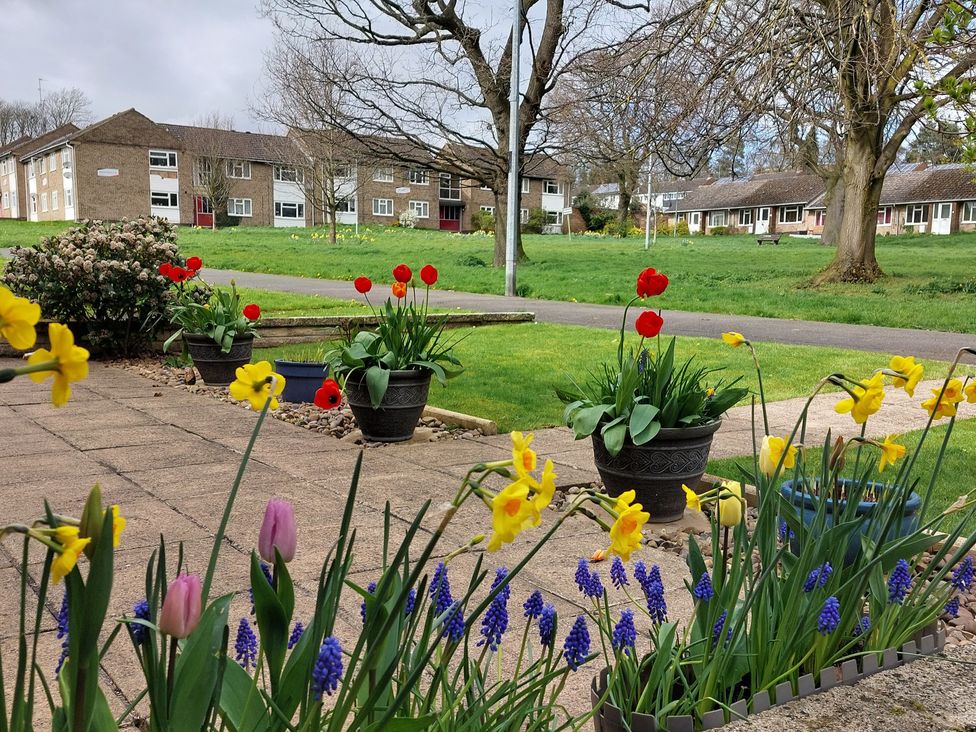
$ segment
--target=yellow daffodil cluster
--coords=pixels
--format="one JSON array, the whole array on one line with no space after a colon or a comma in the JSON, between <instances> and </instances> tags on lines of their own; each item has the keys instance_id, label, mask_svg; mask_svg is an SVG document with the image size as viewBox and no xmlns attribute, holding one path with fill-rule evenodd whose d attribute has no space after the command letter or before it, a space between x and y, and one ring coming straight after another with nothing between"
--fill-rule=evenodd
<instances>
[{"instance_id":1,"label":"yellow daffodil cluster","mask_svg":"<svg viewBox=\"0 0 976 732\"><path fill-rule=\"evenodd\" d=\"M622 493L617 499L610 514L617 516L609 531L611 541L610 552L621 557L624 562L629 561L631 554L640 547L643 539L643 528L649 519L651 514L644 511L641 503L634 503L637 494L633 490Z\"/></svg>"},{"instance_id":2,"label":"yellow daffodil cluster","mask_svg":"<svg viewBox=\"0 0 976 732\"><path fill-rule=\"evenodd\" d=\"M943 386L931 389L933 396L922 402L921 406L936 419L955 416L957 412L957 405L969 396L969 402L976 402L976 393L973 389L973 383L964 388L962 381L958 379L951 379Z\"/></svg>"},{"instance_id":3,"label":"yellow daffodil cluster","mask_svg":"<svg viewBox=\"0 0 976 732\"><path fill-rule=\"evenodd\" d=\"M741 483L732 481L723 481L710 491L700 494L682 484L682 488L686 496L686 504L688 508L697 511L701 511L703 506L713 503L717 503L717 518L721 526L729 528L736 526L742 522L745 514L744 509L746 504Z\"/></svg>"},{"instance_id":4,"label":"yellow daffodil cluster","mask_svg":"<svg viewBox=\"0 0 976 732\"><path fill-rule=\"evenodd\" d=\"M910 356L906 357L898 356L893 356L890 361L889 366L891 370L904 376L893 377L893 385L897 388L904 389L909 397L914 397L914 390L924 374L924 366L915 362L915 358Z\"/></svg>"},{"instance_id":5,"label":"yellow daffodil cluster","mask_svg":"<svg viewBox=\"0 0 976 732\"><path fill-rule=\"evenodd\" d=\"M538 482L533 474L536 470L538 459L535 451L529 447L534 437L517 431L511 433L513 459L511 464L515 469L515 479L498 493L489 499L492 512L493 533L487 547L487 551L497 551L503 544L510 543L525 529L539 525L541 521L541 511L549 505L554 494L556 476L552 460L547 459Z\"/></svg>"},{"instance_id":6,"label":"yellow daffodil cluster","mask_svg":"<svg viewBox=\"0 0 976 732\"><path fill-rule=\"evenodd\" d=\"M870 379L861 382L851 390L851 396L838 402L835 406L835 412L842 414L850 413L856 424L864 424L870 416L879 411L885 397L884 380L884 372L878 371Z\"/></svg>"},{"instance_id":7,"label":"yellow daffodil cluster","mask_svg":"<svg viewBox=\"0 0 976 732\"><path fill-rule=\"evenodd\" d=\"M247 364L236 369L236 380L229 385L229 393L232 398L241 401L248 401L254 411L260 411L270 395L271 399L270 410L278 409L279 403L276 397L281 394L285 386L285 379L281 375L274 373L269 361L261 361L255 364ZM272 381L274 385L274 391L272 395Z\"/></svg>"}]
</instances>

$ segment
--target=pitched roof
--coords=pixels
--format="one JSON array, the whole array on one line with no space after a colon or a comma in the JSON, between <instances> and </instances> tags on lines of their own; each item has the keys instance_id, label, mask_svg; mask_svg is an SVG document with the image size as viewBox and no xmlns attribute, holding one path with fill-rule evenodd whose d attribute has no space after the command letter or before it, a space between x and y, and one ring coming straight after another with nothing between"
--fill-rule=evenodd
<instances>
[{"instance_id":1,"label":"pitched roof","mask_svg":"<svg viewBox=\"0 0 976 732\"><path fill-rule=\"evenodd\" d=\"M438 154L440 166L462 175L472 175L473 173L504 169L504 162L495 149L484 146L479 146L457 143L446 143ZM544 179L563 179L571 177L569 168L545 152L535 152L524 156L522 160L522 176L527 178Z\"/></svg>"},{"instance_id":2,"label":"pitched roof","mask_svg":"<svg viewBox=\"0 0 976 732\"><path fill-rule=\"evenodd\" d=\"M792 172L782 173L764 173L741 179L720 179L711 183L706 183L691 191L675 207L676 211L681 212L744 208L760 206L805 205L822 194L825 185L819 177L811 174Z\"/></svg>"},{"instance_id":3,"label":"pitched roof","mask_svg":"<svg viewBox=\"0 0 976 732\"><path fill-rule=\"evenodd\" d=\"M931 203L947 201L963 201L976 200L976 176L968 166L963 164L947 164L928 166L924 164L909 164L894 168L886 175L879 203L884 206L918 203ZM820 196L809 205L809 209L820 209L825 208L824 196Z\"/></svg>"},{"instance_id":4,"label":"pitched roof","mask_svg":"<svg viewBox=\"0 0 976 732\"><path fill-rule=\"evenodd\" d=\"M12 153L19 147L30 141L32 138L28 135L24 135L0 147L0 157L4 157L8 154Z\"/></svg>"},{"instance_id":5,"label":"pitched roof","mask_svg":"<svg viewBox=\"0 0 976 732\"><path fill-rule=\"evenodd\" d=\"M680 192L687 193L703 185L707 185L716 179L709 177L700 177L698 178L684 178L665 180L653 179L651 183L653 193L675 193ZM614 181L597 185L590 190L593 195L616 195L619 191L619 184ZM642 194L646 192L646 185L642 185L636 194Z\"/></svg>"},{"instance_id":6,"label":"pitched roof","mask_svg":"<svg viewBox=\"0 0 976 732\"><path fill-rule=\"evenodd\" d=\"M305 159L293 140L287 136L162 123L158 125L171 134L190 152L235 160L277 163L303 163Z\"/></svg>"},{"instance_id":7,"label":"pitched roof","mask_svg":"<svg viewBox=\"0 0 976 732\"><path fill-rule=\"evenodd\" d=\"M70 140L73 135L79 131L78 127L72 123L68 123L30 140L29 144L22 144L17 151L18 159L23 160L28 159L51 148L57 147Z\"/></svg>"}]
</instances>

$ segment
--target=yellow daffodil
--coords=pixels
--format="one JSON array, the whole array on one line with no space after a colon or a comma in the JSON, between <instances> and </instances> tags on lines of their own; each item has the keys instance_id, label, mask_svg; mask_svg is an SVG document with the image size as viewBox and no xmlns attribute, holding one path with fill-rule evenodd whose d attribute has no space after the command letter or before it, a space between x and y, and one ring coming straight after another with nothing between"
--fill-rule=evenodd
<instances>
[{"instance_id":1,"label":"yellow daffodil","mask_svg":"<svg viewBox=\"0 0 976 732\"><path fill-rule=\"evenodd\" d=\"M759 468L768 477L772 476L781 458L783 459L783 469L790 469L794 467L797 448L790 444L787 450L787 440L783 438L765 435L762 442L759 457Z\"/></svg>"},{"instance_id":2,"label":"yellow daffodil","mask_svg":"<svg viewBox=\"0 0 976 732\"><path fill-rule=\"evenodd\" d=\"M550 504L554 495L556 486L555 481L557 477L554 471L554 465L552 459L547 459L542 474L541 483L533 487L535 491L532 500L534 506L539 513Z\"/></svg>"},{"instance_id":3,"label":"yellow daffodil","mask_svg":"<svg viewBox=\"0 0 976 732\"><path fill-rule=\"evenodd\" d=\"M966 397L967 402L972 403L976 403L976 380L969 383L964 389L964 393Z\"/></svg>"},{"instance_id":4,"label":"yellow daffodil","mask_svg":"<svg viewBox=\"0 0 976 732\"><path fill-rule=\"evenodd\" d=\"M36 325L40 318L41 313L39 305L24 298L15 296L10 290L5 287L0 286L0 335L8 341L13 348L23 350L30 348L34 345L36 338Z\"/></svg>"},{"instance_id":5,"label":"yellow daffodil","mask_svg":"<svg viewBox=\"0 0 976 732\"><path fill-rule=\"evenodd\" d=\"M881 372L877 372L869 380L860 382L860 385L853 388L854 395L835 404L835 411L842 414L850 413L856 424L864 424L868 418L879 410L885 397L884 384L884 376Z\"/></svg>"},{"instance_id":6,"label":"yellow daffodil","mask_svg":"<svg viewBox=\"0 0 976 732\"><path fill-rule=\"evenodd\" d=\"M963 384L959 379L952 379L945 385L945 389L938 387L931 390L934 396L922 402L921 406L936 419L955 416L957 409L956 405L964 399Z\"/></svg>"},{"instance_id":7,"label":"yellow daffodil","mask_svg":"<svg viewBox=\"0 0 976 732\"><path fill-rule=\"evenodd\" d=\"M699 495L694 491L690 489L685 485L683 483L682 488L686 496L686 506L690 509L701 512L701 501Z\"/></svg>"},{"instance_id":8,"label":"yellow daffodil","mask_svg":"<svg viewBox=\"0 0 976 732\"><path fill-rule=\"evenodd\" d=\"M640 547L643 538L642 531L644 524L649 520L650 514L643 511L641 503L630 504L634 496L634 491L628 491L619 498L629 496L629 500L622 504L621 499L617 501L618 516L610 530L610 537L611 541L610 552L619 556L624 562L629 561L631 553Z\"/></svg>"},{"instance_id":9,"label":"yellow daffodil","mask_svg":"<svg viewBox=\"0 0 976 732\"><path fill-rule=\"evenodd\" d=\"M913 397L915 388L924 374L924 365L916 363L914 357L893 356L889 365L891 370L905 375L905 378L894 377L893 384L896 388L903 388L909 397Z\"/></svg>"},{"instance_id":10,"label":"yellow daffodil","mask_svg":"<svg viewBox=\"0 0 976 732\"><path fill-rule=\"evenodd\" d=\"M536 470L537 464L537 455L529 446L534 438L532 433L525 437L522 432L516 431L512 431L511 436L513 447L512 451L514 467L518 475L523 477Z\"/></svg>"},{"instance_id":11,"label":"yellow daffodil","mask_svg":"<svg viewBox=\"0 0 976 732\"><path fill-rule=\"evenodd\" d=\"M492 499L493 534L486 548L491 552L496 551L505 543L511 543L527 526L538 525L540 519L539 512L528 498L530 487L529 483L523 480L517 480L507 486Z\"/></svg>"},{"instance_id":12,"label":"yellow daffodil","mask_svg":"<svg viewBox=\"0 0 976 732\"><path fill-rule=\"evenodd\" d=\"M734 348L737 348L747 342L746 339L741 333L731 331L722 334L721 339L728 345Z\"/></svg>"},{"instance_id":13,"label":"yellow daffodil","mask_svg":"<svg viewBox=\"0 0 976 732\"><path fill-rule=\"evenodd\" d=\"M628 508L631 503L636 499L636 493L634 490L630 490L623 493L618 496L613 509L615 513L620 513Z\"/></svg>"},{"instance_id":14,"label":"yellow daffodil","mask_svg":"<svg viewBox=\"0 0 976 732\"><path fill-rule=\"evenodd\" d=\"M56 368L30 373L31 380L40 383L53 375L53 383L51 397L54 406L61 406L67 403L71 395L70 383L88 378L88 365L89 351L74 344L74 337L70 329L62 324L50 323L49 330L50 350L41 348L33 352L27 361L31 365L41 364L57 360Z\"/></svg>"},{"instance_id":15,"label":"yellow daffodil","mask_svg":"<svg viewBox=\"0 0 976 732\"><path fill-rule=\"evenodd\" d=\"M276 378L275 390L271 400L270 409L277 409L279 405L276 396L281 394L285 385L285 378L274 373L271 364L267 361L261 361L255 364L246 364L236 370L236 380L229 385L230 397L240 401L248 400L253 410L260 411L263 407L271 392L270 378L273 374Z\"/></svg>"},{"instance_id":16,"label":"yellow daffodil","mask_svg":"<svg viewBox=\"0 0 976 732\"><path fill-rule=\"evenodd\" d=\"M54 534L55 538L62 547L53 560L51 566L51 576L54 584L58 584L75 566L81 554L90 542L90 538L79 538L79 528L74 526L61 526L56 529Z\"/></svg>"},{"instance_id":17,"label":"yellow daffodil","mask_svg":"<svg viewBox=\"0 0 976 732\"><path fill-rule=\"evenodd\" d=\"M888 465L892 465L904 456L906 450L906 446L895 443L893 436L888 436L879 446L881 450L881 455L878 467L879 473L884 471Z\"/></svg>"},{"instance_id":18,"label":"yellow daffodil","mask_svg":"<svg viewBox=\"0 0 976 732\"><path fill-rule=\"evenodd\" d=\"M720 496L718 505L719 523L725 527L733 527L741 523L744 514L743 509L744 503L741 483L728 481L722 483L720 490Z\"/></svg>"},{"instance_id":19,"label":"yellow daffodil","mask_svg":"<svg viewBox=\"0 0 976 732\"><path fill-rule=\"evenodd\" d=\"M126 519L120 515L119 506L116 504L111 507L113 522L113 548L117 548L120 544L120 537L126 526Z\"/></svg>"}]
</instances>

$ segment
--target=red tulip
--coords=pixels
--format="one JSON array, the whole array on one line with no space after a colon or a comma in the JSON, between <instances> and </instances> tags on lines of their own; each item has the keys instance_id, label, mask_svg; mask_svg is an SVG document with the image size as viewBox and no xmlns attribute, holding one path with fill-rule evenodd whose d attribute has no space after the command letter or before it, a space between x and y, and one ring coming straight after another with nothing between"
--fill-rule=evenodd
<instances>
[{"instance_id":1,"label":"red tulip","mask_svg":"<svg viewBox=\"0 0 976 732\"><path fill-rule=\"evenodd\" d=\"M405 264L398 264L392 271L392 273L397 282L402 283L408 283L412 277L412 273L409 267Z\"/></svg>"},{"instance_id":2,"label":"red tulip","mask_svg":"<svg viewBox=\"0 0 976 732\"><path fill-rule=\"evenodd\" d=\"M192 256L186 260L186 265L189 270L196 271L202 268L202 259L196 256Z\"/></svg>"},{"instance_id":3,"label":"red tulip","mask_svg":"<svg viewBox=\"0 0 976 732\"><path fill-rule=\"evenodd\" d=\"M637 295L640 297L652 297L662 294L668 286L669 282L668 277L652 268L647 268L640 273L637 282Z\"/></svg>"},{"instance_id":4,"label":"red tulip","mask_svg":"<svg viewBox=\"0 0 976 732\"><path fill-rule=\"evenodd\" d=\"M337 408L341 402L341 390L338 384L335 380L330 378L323 381L322 386L315 392L314 399L314 404L323 409L330 409Z\"/></svg>"},{"instance_id":5,"label":"red tulip","mask_svg":"<svg viewBox=\"0 0 976 732\"><path fill-rule=\"evenodd\" d=\"M252 303L244 307L242 311L243 316L248 320L255 321L261 316L261 311L258 305Z\"/></svg>"},{"instance_id":6,"label":"red tulip","mask_svg":"<svg viewBox=\"0 0 976 732\"><path fill-rule=\"evenodd\" d=\"M297 547L297 527L292 504L284 500L273 498L268 501L263 522L259 533L258 544L259 553L263 560L272 564L275 560L275 549L281 556L283 561L289 562L294 558Z\"/></svg>"},{"instance_id":7,"label":"red tulip","mask_svg":"<svg viewBox=\"0 0 976 732\"><path fill-rule=\"evenodd\" d=\"M160 632L179 639L188 637L196 627L200 619L202 609L201 604L202 584L200 579L197 575L181 574L169 585L161 611L158 626Z\"/></svg>"},{"instance_id":8,"label":"red tulip","mask_svg":"<svg viewBox=\"0 0 976 732\"><path fill-rule=\"evenodd\" d=\"M420 278L426 285L431 286L436 283L438 275L437 269L428 264L423 267L420 272Z\"/></svg>"},{"instance_id":9,"label":"red tulip","mask_svg":"<svg viewBox=\"0 0 976 732\"><path fill-rule=\"evenodd\" d=\"M361 294L366 294L372 289L372 283L370 279L364 276L354 279L354 288Z\"/></svg>"},{"instance_id":10,"label":"red tulip","mask_svg":"<svg viewBox=\"0 0 976 732\"><path fill-rule=\"evenodd\" d=\"M158 270L161 275L169 278L172 270L172 265L167 262L161 263Z\"/></svg>"},{"instance_id":11,"label":"red tulip","mask_svg":"<svg viewBox=\"0 0 976 732\"><path fill-rule=\"evenodd\" d=\"M170 268L169 278L175 283L179 284L184 282L192 276L191 272L179 266L174 266Z\"/></svg>"},{"instance_id":12,"label":"red tulip","mask_svg":"<svg viewBox=\"0 0 976 732\"><path fill-rule=\"evenodd\" d=\"M637 333L646 338L651 338L657 336L660 332L664 322L662 317L653 311L648 310L641 313L636 319L635 326Z\"/></svg>"}]
</instances>

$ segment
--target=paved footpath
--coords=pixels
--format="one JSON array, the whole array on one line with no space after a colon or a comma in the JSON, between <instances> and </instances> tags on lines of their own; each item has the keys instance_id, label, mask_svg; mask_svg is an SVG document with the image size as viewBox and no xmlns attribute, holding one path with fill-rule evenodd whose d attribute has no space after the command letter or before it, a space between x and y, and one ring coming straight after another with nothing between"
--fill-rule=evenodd
<instances>
[{"instance_id":1,"label":"paved footpath","mask_svg":"<svg viewBox=\"0 0 976 732\"><path fill-rule=\"evenodd\" d=\"M716 337L730 330L741 332L754 340L802 345L826 346L887 353L902 351L920 357L950 361L962 346L973 345L974 336L947 332L863 325L841 324L749 316L675 311L665 311L668 333L685 336ZM441 308L458 308L484 312L533 311L538 321L612 329L620 328L623 306L591 304L439 290L431 290L431 304ZM228 284L232 279L242 286L302 294L328 296L347 300L358 297L351 282L224 270L205 269L203 273L206 280L219 284ZM631 322L639 311L630 314Z\"/></svg>"}]
</instances>

